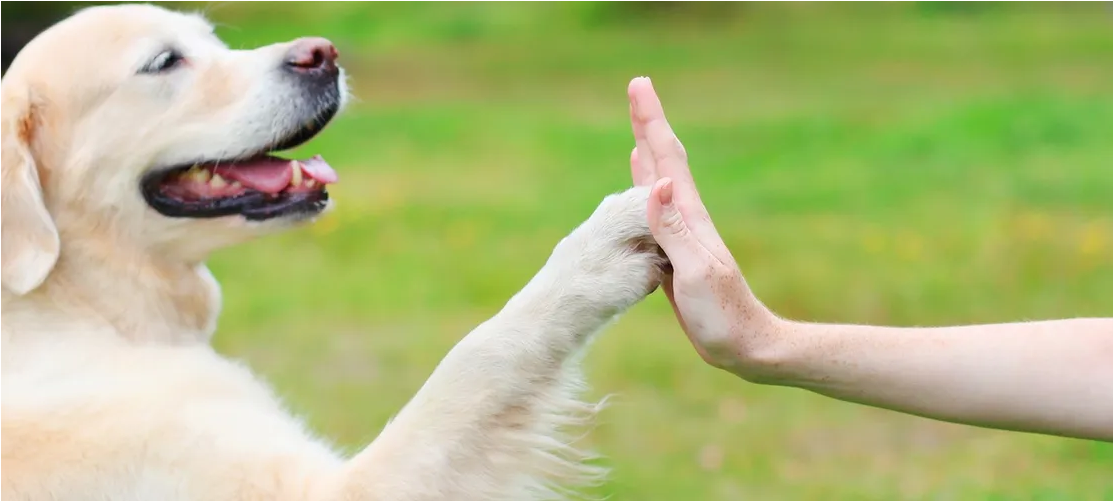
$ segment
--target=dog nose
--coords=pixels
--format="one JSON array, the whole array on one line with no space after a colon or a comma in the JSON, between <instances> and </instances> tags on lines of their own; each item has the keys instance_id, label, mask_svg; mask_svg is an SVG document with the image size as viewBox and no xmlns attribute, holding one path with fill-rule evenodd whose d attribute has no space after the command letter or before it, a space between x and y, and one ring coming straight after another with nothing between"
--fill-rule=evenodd
<instances>
[{"instance_id":1,"label":"dog nose","mask_svg":"<svg viewBox=\"0 0 1115 504\"><path fill-rule=\"evenodd\" d=\"M302 38L296 40L286 54L284 62L287 67L295 72L306 73L316 73L321 72L333 74L337 72L336 62L338 52L333 44L328 40L323 38Z\"/></svg>"}]
</instances>

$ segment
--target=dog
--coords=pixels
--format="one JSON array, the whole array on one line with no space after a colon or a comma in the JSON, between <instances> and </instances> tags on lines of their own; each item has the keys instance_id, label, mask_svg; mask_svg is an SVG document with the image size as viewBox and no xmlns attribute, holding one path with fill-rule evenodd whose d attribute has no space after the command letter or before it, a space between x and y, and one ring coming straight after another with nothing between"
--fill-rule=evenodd
<instances>
[{"instance_id":1,"label":"dog","mask_svg":"<svg viewBox=\"0 0 1115 504\"><path fill-rule=\"evenodd\" d=\"M301 145L322 131L345 106L348 94L337 50L326 38L303 38L250 50L230 50L202 16L142 4L85 8L41 33L20 52L2 81L2 469L0 491L5 499L126 500L407 500L560 498L600 482L607 472L569 441L576 430L588 425L601 406L580 400L579 356L596 333L659 287L668 264L649 232L645 214L649 188L636 187L607 196L590 216L558 243L535 276L497 312L456 343L421 388L368 446L348 457L311 432L249 368L216 353L209 344L221 306L220 288L204 262L213 251L308 223L332 208L327 188L339 178L323 158L285 160L269 153Z\"/></svg>"}]
</instances>

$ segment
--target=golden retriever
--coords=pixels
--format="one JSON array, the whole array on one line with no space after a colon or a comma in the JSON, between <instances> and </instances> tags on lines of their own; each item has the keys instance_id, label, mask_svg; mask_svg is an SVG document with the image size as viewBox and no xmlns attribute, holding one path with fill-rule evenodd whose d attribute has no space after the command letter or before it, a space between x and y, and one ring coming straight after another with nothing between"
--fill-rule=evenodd
<instances>
[{"instance_id":1,"label":"golden retriever","mask_svg":"<svg viewBox=\"0 0 1115 504\"><path fill-rule=\"evenodd\" d=\"M221 308L220 288L203 263L212 251L307 222L331 208L326 187L338 178L322 157L289 161L267 153L299 145L319 133L344 106L347 89L336 49L326 39L306 38L249 50L229 50L202 17L143 5L89 7L51 27L24 47L2 82L2 498L9 499L243 500L248 499L531 499L552 497L598 480L603 473L568 443L566 428L586 424L598 406L578 401L577 356L594 333L658 287L666 264L645 223L646 188L635 188L606 197L594 213L557 245L539 272L494 316L477 327L452 349L417 393L368 446L351 457L339 454L289 414L271 389L245 367L214 352L209 343Z\"/></svg>"}]
</instances>

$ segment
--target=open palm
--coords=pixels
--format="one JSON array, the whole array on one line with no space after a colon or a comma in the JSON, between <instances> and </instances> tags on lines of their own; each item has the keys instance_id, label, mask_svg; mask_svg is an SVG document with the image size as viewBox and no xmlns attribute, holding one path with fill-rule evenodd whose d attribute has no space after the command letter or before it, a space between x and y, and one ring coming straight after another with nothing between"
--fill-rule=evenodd
<instances>
[{"instance_id":1,"label":"open palm","mask_svg":"<svg viewBox=\"0 0 1115 504\"><path fill-rule=\"evenodd\" d=\"M727 369L740 361L736 354L752 333L773 317L751 293L732 255L719 235L701 199L690 171L685 150L666 119L662 105L649 79L642 77L631 80L628 90L632 126L636 146L631 155L631 171L634 184L653 187L648 203L647 218L655 238L671 260L674 273L664 283L664 290L683 329L701 356L712 365ZM747 370L730 369L741 374Z\"/></svg>"}]
</instances>

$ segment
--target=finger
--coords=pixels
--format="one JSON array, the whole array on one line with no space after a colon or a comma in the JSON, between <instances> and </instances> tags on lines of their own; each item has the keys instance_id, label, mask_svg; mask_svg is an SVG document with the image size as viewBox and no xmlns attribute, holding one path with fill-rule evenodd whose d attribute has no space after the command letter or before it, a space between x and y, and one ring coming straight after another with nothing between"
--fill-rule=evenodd
<instances>
[{"instance_id":1,"label":"finger","mask_svg":"<svg viewBox=\"0 0 1115 504\"><path fill-rule=\"evenodd\" d=\"M640 162L640 158L637 146L636 148L632 150L630 159L632 179L635 186L650 186L655 182L656 178L652 170L648 171Z\"/></svg>"},{"instance_id":2,"label":"finger","mask_svg":"<svg viewBox=\"0 0 1115 504\"><path fill-rule=\"evenodd\" d=\"M674 184L671 179L665 178L656 182L648 199L648 222L652 235L668 257L675 273L686 269L699 268L717 259L710 254L690 228L679 210L674 198Z\"/></svg>"},{"instance_id":3,"label":"finger","mask_svg":"<svg viewBox=\"0 0 1115 504\"><path fill-rule=\"evenodd\" d=\"M648 143L646 132L643 123L636 118L635 111L636 102L632 93L635 82L643 78L637 78L632 80L628 87L629 103L629 109L633 134L635 139L636 149L637 155L633 155L633 163L636 159L639 164L639 178L633 180L636 185L651 185L658 177L653 154ZM633 176L635 174L633 165Z\"/></svg>"},{"instance_id":4,"label":"finger","mask_svg":"<svg viewBox=\"0 0 1115 504\"><path fill-rule=\"evenodd\" d=\"M632 120L636 133L637 144L641 136L647 148L640 151L640 156L645 156L645 149L650 151L656 175L673 179L679 185L690 186L694 184L688 165L685 149L674 133L665 116L664 110L649 78L634 78L629 87L629 96L632 102ZM691 196L698 196L694 190Z\"/></svg>"},{"instance_id":5,"label":"finger","mask_svg":"<svg viewBox=\"0 0 1115 504\"><path fill-rule=\"evenodd\" d=\"M686 218L686 229L696 234L703 247L725 264L732 259L716 229L708 212L702 201L688 166L687 156L684 147L677 138L665 117L663 108L648 78L639 78L632 81L629 90L633 102L634 122L646 137L647 144L655 158L655 172L658 178L669 178L674 181L672 197L677 203L679 210Z\"/></svg>"},{"instance_id":6,"label":"finger","mask_svg":"<svg viewBox=\"0 0 1115 504\"><path fill-rule=\"evenodd\" d=\"M665 276L662 282L662 289L674 312L679 324L684 332L688 334L689 330L680 309L677 305L676 298L676 294L674 288L673 274Z\"/></svg>"},{"instance_id":7,"label":"finger","mask_svg":"<svg viewBox=\"0 0 1115 504\"><path fill-rule=\"evenodd\" d=\"M661 287L674 313L679 325L684 333L688 336L690 332L681 310L678 306L676 301L676 297L673 276L668 274L663 280ZM698 352L703 352L703 350L697 342L690 338Z\"/></svg>"}]
</instances>

